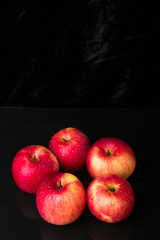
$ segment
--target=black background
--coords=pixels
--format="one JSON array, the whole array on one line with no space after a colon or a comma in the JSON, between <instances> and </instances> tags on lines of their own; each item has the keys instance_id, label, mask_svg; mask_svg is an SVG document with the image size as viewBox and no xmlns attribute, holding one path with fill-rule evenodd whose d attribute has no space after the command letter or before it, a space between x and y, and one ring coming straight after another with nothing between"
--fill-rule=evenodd
<instances>
[{"instance_id":1,"label":"black background","mask_svg":"<svg viewBox=\"0 0 160 240\"><path fill-rule=\"evenodd\" d=\"M159 82L160 28L159 8L155 1L133 0L129 1L123 0L75 0L67 1L63 0L57 1L45 1L35 0L31 1L15 1L11 3L5 0L5 6L1 4L0 11L0 25L1 33L0 56L0 106L9 106L58 107L128 107L132 108L137 107L159 107L160 103L158 83Z\"/></svg>"}]
</instances>

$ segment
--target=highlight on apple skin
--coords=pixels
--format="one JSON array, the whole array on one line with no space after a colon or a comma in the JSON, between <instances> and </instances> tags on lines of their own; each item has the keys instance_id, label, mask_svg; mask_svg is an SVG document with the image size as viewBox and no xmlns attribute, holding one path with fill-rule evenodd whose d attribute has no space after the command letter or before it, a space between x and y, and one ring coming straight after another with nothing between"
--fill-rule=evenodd
<instances>
[{"instance_id":1,"label":"highlight on apple skin","mask_svg":"<svg viewBox=\"0 0 160 240\"><path fill-rule=\"evenodd\" d=\"M135 201L134 194L132 187L129 182L125 179L119 176L112 174L107 174L107 175L99 177L94 178L87 188L87 204L90 211L95 217L104 222L113 223L119 222L127 218L132 212L134 205Z\"/></svg>"},{"instance_id":2,"label":"highlight on apple skin","mask_svg":"<svg viewBox=\"0 0 160 240\"><path fill-rule=\"evenodd\" d=\"M36 197L36 203L39 213L44 220L52 224L59 225L66 225L71 223L75 221L79 218L83 211L85 207L86 203L86 193L83 185L81 181L74 175L70 173L64 173L56 173L45 178L40 184L37 190Z\"/></svg>"},{"instance_id":3,"label":"highlight on apple skin","mask_svg":"<svg viewBox=\"0 0 160 240\"><path fill-rule=\"evenodd\" d=\"M88 151L90 147L90 142L88 136L85 134L80 130L72 127L68 127L61 130L54 134L49 143L49 148L51 151L57 158L59 162L61 171L70 172L75 172L80 170L86 166L86 159Z\"/></svg>"},{"instance_id":4,"label":"highlight on apple skin","mask_svg":"<svg viewBox=\"0 0 160 240\"><path fill-rule=\"evenodd\" d=\"M40 145L31 145L23 148L16 154L13 160L12 165L12 172L13 178L16 184L19 188L25 192L35 194L37 190L37 188L42 179L47 176L55 172L59 172L59 164L57 159L51 151L45 147Z\"/></svg>"},{"instance_id":5,"label":"highlight on apple skin","mask_svg":"<svg viewBox=\"0 0 160 240\"><path fill-rule=\"evenodd\" d=\"M105 175L106 174L115 174L122 177L126 179L132 174L135 169L136 165L136 159L135 154L131 147L124 141L120 139L111 137L105 137L96 141L91 147L88 152L86 161L87 169L89 173L92 178Z\"/></svg>"}]
</instances>

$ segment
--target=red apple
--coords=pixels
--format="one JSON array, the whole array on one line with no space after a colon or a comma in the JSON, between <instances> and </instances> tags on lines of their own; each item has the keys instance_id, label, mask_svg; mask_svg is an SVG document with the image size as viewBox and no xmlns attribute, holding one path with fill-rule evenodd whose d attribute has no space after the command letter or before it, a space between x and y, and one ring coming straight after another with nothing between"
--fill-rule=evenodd
<instances>
[{"instance_id":1,"label":"red apple","mask_svg":"<svg viewBox=\"0 0 160 240\"><path fill-rule=\"evenodd\" d=\"M15 156L13 160L12 167L12 174L15 181L15 182L19 188L25 192L30 193L36 193L37 188L42 179L47 176L55 172L59 172L59 164L57 159L50 150L44 147L45 146L35 145L32 145L25 147L18 152Z\"/></svg>"},{"instance_id":2,"label":"red apple","mask_svg":"<svg viewBox=\"0 0 160 240\"><path fill-rule=\"evenodd\" d=\"M66 225L71 223L78 219L82 213L85 207L86 201L86 194L83 185L79 179L74 175L70 173L56 173L51 176L46 177L40 184L37 190L36 199L37 208L42 218L46 221L52 224L59 225Z\"/></svg>"},{"instance_id":3,"label":"red apple","mask_svg":"<svg viewBox=\"0 0 160 240\"><path fill-rule=\"evenodd\" d=\"M75 172L82 169L86 164L86 159L88 151L90 147L90 142L88 137L81 131L75 128L73 128L69 127L61 130L56 133L51 139L49 143L49 148L53 154L57 157L58 161L59 161L61 170L68 172Z\"/></svg>"},{"instance_id":4,"label":"red apple","mask_svg":"<svg viewBox=\"0 0 160 240\"><path fill-rule=\"evenodd\" d=\"M115 174L120 176L126 179L132 174L135 168L136 164L136 160L134 152L129 145L125 142L117 138L105 137L107 138L102 138L98 140L93 144L88 152L87 158L86 161L87 168L89 173L92 178L105 175L106 174Z\"/></svg>"},{"instance_id":5,"label":"red apple","mask_svg":"<svg viewBox=\"0 0 160 240\"><path fill-rule=\"evenodd\" d=\"M133 209L134 205L134 194L133 190L131 186L127 180L119 176L113 174L109 174L104 176L94 178L88 187L87 192L87 204L89 209L93 215L99 219L104 222L113 223L119 222L127 218L131 213Z\"/></svg>"}]
</instances>

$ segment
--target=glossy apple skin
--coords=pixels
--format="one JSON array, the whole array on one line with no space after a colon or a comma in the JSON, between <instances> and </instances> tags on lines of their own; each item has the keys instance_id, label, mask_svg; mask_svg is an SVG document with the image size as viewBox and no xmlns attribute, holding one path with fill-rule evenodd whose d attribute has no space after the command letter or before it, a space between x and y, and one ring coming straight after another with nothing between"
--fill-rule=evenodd
<instances>
[{"instance_id":1,"label":"glossy apple skin","mask_svg":"<svg viewBox=\"0 0 160 240\"><path fill-rule=\"evenodd\" d=\"M86 193L82 183L76 176L70 173L56 173L44 179L40 184L37 190L36 199L36 203L39 213L44 220L52 224L59 225L66 225L71 223L75 221L79 218L83 211L85 207L86 203Z\"/></svg>"},{"instance_id":2,"label":"glossy apple skin","mask_svg":"<svg viewBox=\"0 0 160 240\"><path fill-rule=\"evenodd\" d=\"M119 176L113 174L109 174L104 176L94 178L88 187L87 192L87 204L89 209L94 216L100 220L104 222L113 223L119 222L127 218L131 213L133 209L135 201L134 196L134 192L129 182L125 179ZM115 191L116 192L113 192L109 189L114 187Z\"/></svg>"},{"instance_id":3,"label":"glossy apple skin","mask_svg":"<svg viewBox=\"0 0 160 240\"><path fill-rule=\"evenodd\" d=\"M60 169L63 171L68 172L72 172L72 173L80 170L85 167L87 154L90 147L90 142L88 137L83 132L78 129L70 127L68 127L57 132L51 139L49 143L49 148L57 158L60 164Z\"/></svg>"},{"instance_id":4,"label":"glossy apple skin","mask_svg":"<svg viewBox=\"0 0 160 240\"><path fill-rule=\"evenodd\" d=\"M50 150L44 147L45 146L35 145L31 145L25 147L18 152L15 156L12 163L12 174L15 182L19 188L25 192L35 194L38 186L42 179L47 176L55 172L59 172L59 164L57 159Z\"/></svg>"},{"instance_id":5,"label":"glossy apple skin","mask_svg":"<svg viewBox=\"0 0 160 240\"><path fill-rule=\"evenodd\" d=\"M126 179L132 174L135 169L136 163L136 158L134 152L130 146L125 142L120 139L116 138L106 137L107 138L102 138L98 140L93 144L88 152L87 158L86 161L87 168L89 173L92 178L105 175L106 174L115 174L122 177ZM107 155L107 153L108 149L111 155Z\"/></svg>"}]
</instances>

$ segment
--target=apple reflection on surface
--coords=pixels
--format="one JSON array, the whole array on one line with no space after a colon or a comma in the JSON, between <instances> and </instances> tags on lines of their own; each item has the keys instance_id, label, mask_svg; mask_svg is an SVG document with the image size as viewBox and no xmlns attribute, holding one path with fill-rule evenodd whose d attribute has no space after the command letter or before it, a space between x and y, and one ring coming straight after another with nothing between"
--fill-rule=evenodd
<instances>
[{"instance_id":1,"label":"apple reflection on surface","mask_svg":"<svg viewBox=\"0 0 160 240\"><path fill-rule=\"evenodd\" d=\"M67 225L61 226L51 224L47 222L42 219L39 222L40 225L39 226L41 238L41 240L51 240L55 239L62 240L69 240L73 239L80 240L85 240L87 235L87 225L85 220L85 216L82 215L79 219L72 223Z\"/></svg>"},{"instance_id":2,"label":"apple reflection on surface","mask_svg":"<svg viewBox=\"0 0 160 240\"><path fill-rule=\"evenodd\" d=\"M42 240L52 240L50 239L67 240L72 239L81 240L86 239L87 229L86 217L86 213L85 209L84 211L80 217L74 222L70 224L62 226L58 226L53 224L51 224L42 219L40 215L36 206L35 194L29 194L24 192L19 189L17 189L17 194L16 198L18 207L23 216L28 219L32 221L37 221L37 222L39 226L39 230L41 237Z\"/></svg>"},{"instance_id":3,"label":"apple reflection on surface","mask_svg":"<svg viewBox=\"0 0 160 240\"><path fill-rule=\"evenodd\" d=\"M96 240L119 240L130 239L133 234L133 228L134 228L132 220L130 216L125 220L121 222L117 223L106 223L99 220L90 213L87 207L82 214L79 219L72 223L64 226L59 226L48 223L41 218L38 212L36 205L35 199L35 195L29 194L17 189L17 203L20 210L24 217L30 220L38 221L41 240L50 240L54 239L63 240L72 240L70 239L83 240L89 239Z\"/></svg>"},{"instance_id":4,"label":"apple reflection on surface","mask_svg":"<svg viewBox=\"0 0 160 240\"><path fill-rule=\"evenodd\" d=\"M96 240L124 240L131 239L131 237L133 233L132 220L128 218L128 219L125 220L118 223L106 223L99 220L89 213L88 216L87 224L87 228L89 239Z\"/></svg>"},{"instance_id":5,"label":"apple reflection on surface","mask_svg":"<svg viewBox=\"0 0 160 240\"><path fill-rule=\"evenodd\" d=\"M38 212L36 205L35 194L31 194L27 193L24 192L19 189L17 189L17 203L20 210L24 217L25 217L30 220L37 220L41 218Z\"/></svg>"}]
</instances>

